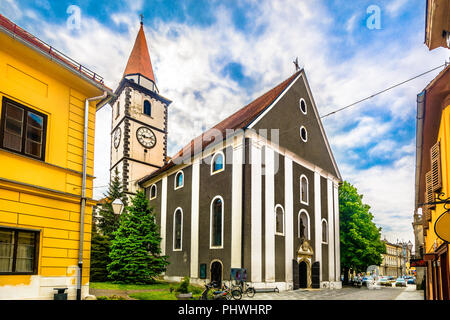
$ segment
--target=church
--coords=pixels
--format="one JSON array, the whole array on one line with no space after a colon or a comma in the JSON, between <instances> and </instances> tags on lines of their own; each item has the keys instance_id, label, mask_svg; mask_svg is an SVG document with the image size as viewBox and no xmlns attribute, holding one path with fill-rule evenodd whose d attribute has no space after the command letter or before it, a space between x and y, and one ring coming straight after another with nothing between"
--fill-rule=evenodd
<instances>
[{"instance_id":1,"label":"church","mask_svg":"<svg viewBox=\"0 0 450 320\"><path fill-rule=\"evenodd\" d=\"M168 109L172 101L160 94L156 83L142 21L141 26L121 81L112 100L111 161L111 175L118 169L127 195L132 196L139 190L145 190L160 227L162 254L169 256L170 263L163 277L169 280L179 280L188 275L192 282L227 281L231 279L231 270L236 268L245 269L247 281L257 288L288 290L300 288L340 288L340 256L338 187L342 179L322 125L304 70L297 70L293 75L196 138L171 158L167 156L167 147L169 127Z\"/></svg>"}]
</instances>

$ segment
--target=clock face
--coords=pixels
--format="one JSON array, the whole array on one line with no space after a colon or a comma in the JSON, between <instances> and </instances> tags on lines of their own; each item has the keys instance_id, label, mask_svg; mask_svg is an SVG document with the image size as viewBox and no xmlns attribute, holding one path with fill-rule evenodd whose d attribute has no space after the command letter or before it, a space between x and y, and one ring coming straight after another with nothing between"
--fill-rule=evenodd
<instances>
[{"instance_id":1,"label":"clock face","mask_svg":"<svg viewBox=\"0 0 450 320\"><path fill-rule=\"evenodd\" d=\"M114 147L117 149L119 147L121 138L121 128L119 128L115 131L114 135L113 140L114 138Z\"/></svg>"},{"instance_id":2,"label":"clock face","mask_svg":"<svg viewBox=\"0 0 450 320\"><path fill-rule=\"evenodd\" d=\"M146 127L141 127L137 130L136 135L138 140L140 144L147 148L153 148L156 144L156 137L153 131L150 129Z\"/></svg>"}]
</instances>

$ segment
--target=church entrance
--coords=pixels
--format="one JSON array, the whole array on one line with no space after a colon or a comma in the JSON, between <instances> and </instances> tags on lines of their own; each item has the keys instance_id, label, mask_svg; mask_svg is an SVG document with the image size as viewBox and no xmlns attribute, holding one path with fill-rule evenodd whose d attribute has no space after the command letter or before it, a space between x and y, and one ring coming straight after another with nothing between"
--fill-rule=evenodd
<instances>
[{"instance_id":1,"label":"church entrance","mask_svg":"<svg viewBox=\"0 0 450 320\"><path fill-rule=\"evenodd\" d=\"M221 287L222 283L222 264L218 261L214 261L211 265L210 275L211 281L211 282L215 282L217 285L217 287Z\"/></svg>"},{"instance_id":2,"label":"church entrance","mask_svg":"<svg viewBox=\"0 0 450 320\"><path fill-rule=\"evenodd\" d=\"M299 288L307 288L308 283L307 282L307 265L305 261L301 261L299 265Z\"/></svg>"}]
</instances>

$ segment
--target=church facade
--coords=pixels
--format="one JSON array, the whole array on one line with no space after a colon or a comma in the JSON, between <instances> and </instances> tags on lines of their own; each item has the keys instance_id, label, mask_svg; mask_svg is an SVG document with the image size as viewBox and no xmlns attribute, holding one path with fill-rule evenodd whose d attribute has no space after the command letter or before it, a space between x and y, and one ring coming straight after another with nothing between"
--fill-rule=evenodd
<instances>
[{"instance_id":1,"label":"church facade","mask_svg":"<svg viewBox=\"0 0 450 320\"><path fill-rule=\"evenodd\" d=\"M300 70L284 81L192 141L172 158L167 158L167 109L170 102L157 91L142 25L121 83L116 91L117 97L113 104L111 173L118 167L127 192L131 195L139 188L144 189L155 212L162 239L162 254L169 256L170 263L165 274L166 279L177 280L187 275L195 282L230 280L232 268L246 268L248 281L257 288L276 288L284 290L315 286L340 288L339 218L338 188L341 178L317 110L304 70ZM116 133L119 127L123 134Z\"/></svg>"}]
</instances>

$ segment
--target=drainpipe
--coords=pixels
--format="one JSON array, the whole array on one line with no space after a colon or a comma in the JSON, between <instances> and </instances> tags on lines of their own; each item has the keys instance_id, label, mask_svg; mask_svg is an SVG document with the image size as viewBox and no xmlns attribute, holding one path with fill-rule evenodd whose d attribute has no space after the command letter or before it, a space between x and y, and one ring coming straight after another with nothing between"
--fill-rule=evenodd
<instances>
[{"instance_id":1,"label":"drainpipe","mask_svg":"<svg viewBox=\"0 0 450 320\"><path fill-rule=\"evenodd\" d=\"M78 267L77 290L77 300L81 300L82 277L83 257L84 226L85 211L86 203L86 196L87 156L88 132L89 108L89 102L103 99L107 97L107 93L106 90L102 96L89 98L85 100L84 130L83 157L82 182L81 206L80 219L80 239L78 259Z\"/></svg>"}]
</instances>

